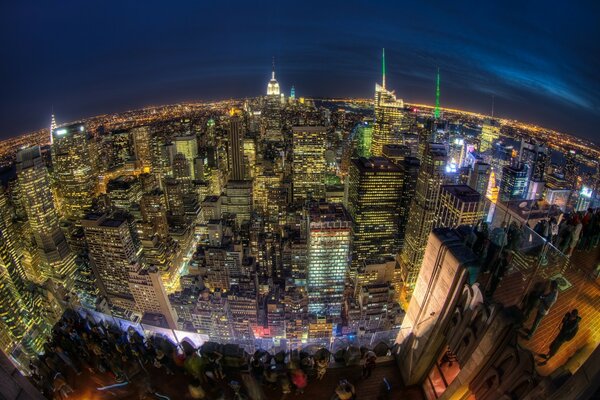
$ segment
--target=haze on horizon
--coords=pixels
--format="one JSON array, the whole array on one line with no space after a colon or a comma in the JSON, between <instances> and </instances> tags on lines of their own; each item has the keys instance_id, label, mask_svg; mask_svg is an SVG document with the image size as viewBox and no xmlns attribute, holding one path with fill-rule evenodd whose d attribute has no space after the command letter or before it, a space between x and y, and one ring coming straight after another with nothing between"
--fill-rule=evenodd
<instances>
[{"instance_id":1,"label":"haze on horizon","mask_svg":"<svg viewBox=\"0 0 600 400\"><path fill-rule=\"evenodd\" d=\"M492 2L467 1L457 5L442 1L398 3L354 1L348 2L303 2L298 4L258 1L203 4L189 1L167 8L163 2L108 1L94 4L69 0L62 2L5 2L0 11L0 38L4 55L1 74L0 139L45 127L53 109L59 122L105 113L178 102L264 95L270 72L272 55L276 57L277 77L286 96L294 84L297 96L373 97L374 83L380 81L380 48L386 47L387 85L407 102L432 104L434 100L435 68L441 68L441 106L489 114L494 95L496 116L513 118L600 142L596 124L600 114L600 47L599 2L584 1L577 7L560 1Z\"/></svg>"}]
</instances>

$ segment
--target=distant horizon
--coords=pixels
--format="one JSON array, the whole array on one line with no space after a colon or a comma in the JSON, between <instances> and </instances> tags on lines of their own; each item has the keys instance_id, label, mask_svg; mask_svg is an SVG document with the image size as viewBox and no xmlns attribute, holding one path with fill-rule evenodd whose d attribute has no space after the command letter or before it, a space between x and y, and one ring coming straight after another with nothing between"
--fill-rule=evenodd
<instances>
[{"instance_id":1,"label":"distant horizon","mask_svg":"<svg viewBox=\"0 0 600 400\"><path fill-rule=\"evenodd\" d=\"M63 120L60 115L55 112L56 119L59 126L62 125L99 117L105 115L139 111L150 108L157 108L171 106L181 104L189 104L216 103L228 101L240 101L247 99L259 98L265 95L237 97L230 97L218 99L213 98L209 99L201 99L185 100L168 103L136 106L118 111L112 110L103 112L88 116L67 118L67 121ZM495 110L495 115L480 111L476 111L471 109L462 109L450 106L444 106L442 102L439 109L443 110L458 111L473 114L477 114L483 117L492 118L500 120L514 120L527 125L535 126L580 139L585 140L599 147L600 149L600 137L595 139L589 138L543 125L538 123L514 118L509 116L498 115ZM330 96L295 96L298 98L303 97L310 100L357 100L372 101L372 98L359 96L342 96L338 97ZM25 132L21 132L13 135L5 136L0 131L0 141L8 140L33 133L41 130L49 128L50 123L45 126L38 127ZM403 99L404 103L413 106L422 106L430 108L435 108L434 104L415 102ZM52 113L46 118L50 121ZM286 95L286 98L290 96Z\"/></svg>"}]
</instances>

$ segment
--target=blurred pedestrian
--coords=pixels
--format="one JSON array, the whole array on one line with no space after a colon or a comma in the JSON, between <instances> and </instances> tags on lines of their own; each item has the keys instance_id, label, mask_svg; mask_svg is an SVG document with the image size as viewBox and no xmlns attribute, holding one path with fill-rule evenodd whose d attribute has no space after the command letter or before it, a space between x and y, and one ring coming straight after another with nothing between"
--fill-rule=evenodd
<instances>
[{"instance_id":1,"label":"blurred pedestrian","mask_svg":"<svg viewBox=\"0 0 600 400\"><path fill-rule=\"evenodd\" d=\"M540 297L540 301L537 313L534 321L531 328L527 332L526 337L529 341L539 326L543 317L547 315L551 307L556 303L558 295L558 283L556 280L552 280L550 284L550 291Z\"/></svg>"},{"instance_id":2,"label":"blurred pedestrian","mask_svg":"<svg viewBox=\"0 0 600 400\"><path fill-rule=\"evenodd\" d=\"M559 333L550 345L548 353L539 355L545 360L538 365L545 365L549 359L553 357L564 343L573 339L578 332L579 324L581 318L578 314L578 310L575 309L570 312L565 314L561 322Z\"/></svg>"},{"instance_id":3,"label":"blurred pedestrian","mask_svg":"<svg viewBox=\"0 0 600 400\"><path fill-rule=\"evenodd\" d=\"M365 360L363 366L362 372L362 376L365 380L371 376L372 372L376 365L376 361L377 357L374 352L370 351L368 351L365 356Z\"/></svg>"}]
</instances>

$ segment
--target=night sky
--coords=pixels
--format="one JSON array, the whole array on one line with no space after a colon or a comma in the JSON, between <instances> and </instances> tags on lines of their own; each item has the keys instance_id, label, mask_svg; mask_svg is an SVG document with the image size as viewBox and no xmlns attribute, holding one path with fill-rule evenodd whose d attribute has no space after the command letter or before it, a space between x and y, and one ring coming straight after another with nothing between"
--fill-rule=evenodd
<instances>
[{"instance_id":1,"label":"night sky","mask_svg":"<svg viewBox=\"0 0 600 400\"><path fill-rule=\"evenodd\" d=\"M59 123L94 115L174 102L263 95L270 73L272 56L276 57L278 80L287 96L293 83L297 96L342 96L373 97L374 83L380 80L380 52L385 46L388 65L387 85L406 101L433 103L435 69L441 68L441 105L489 113L494 94L496 115L533 122L600 142L597 120L600 116L600 1L496 1L439 1L383 2L281 1L277 2L247 1L75 1L3 1L0 7L0 89L0 138L48 126L52 107Z\"/></svg>"}]
</instances>

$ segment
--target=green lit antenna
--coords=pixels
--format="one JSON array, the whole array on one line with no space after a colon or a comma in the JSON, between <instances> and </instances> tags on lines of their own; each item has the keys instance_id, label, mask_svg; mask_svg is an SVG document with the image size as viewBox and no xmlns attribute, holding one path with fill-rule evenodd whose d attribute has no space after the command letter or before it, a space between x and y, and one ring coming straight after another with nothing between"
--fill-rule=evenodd
<instances>
[{"instance_id":1,"label":"green lit antenna","mask_svg":"<svg viewBox=\"0 0 600 400\"><path fill-rule=\"evenodd\" d=\"M383 48L382 59L382 72L383 78L382 82L382 86L385 90L386 77L386 73L385 56L385 48Z\"/></svg>"},{"instance_id":2,"label":"green lit antenna","mask_svg":"<svg viewBox=\"0 0 600 400\"><path fill-rule=\"evenodd\" d=\"M440 79L439 66L437 70L436 85L436 96L434 114L435 119L438 119L440 116Z\"/></svg>"}]
</instances>

